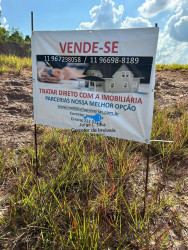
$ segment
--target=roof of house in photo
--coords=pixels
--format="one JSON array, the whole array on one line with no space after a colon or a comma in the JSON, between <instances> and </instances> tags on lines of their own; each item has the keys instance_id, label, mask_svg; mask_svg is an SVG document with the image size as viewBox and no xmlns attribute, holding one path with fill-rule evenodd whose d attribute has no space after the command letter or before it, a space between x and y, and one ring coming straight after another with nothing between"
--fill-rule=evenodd
<instances>
[{"instance_id":1,"label":"roof of house in photo","mask_svg":"<svg viewBox=\"0 0 188 250\"><path fill-rule=\"evenodd\" d=\"M81 77L81 79L89 80L93 81L97 81L95 82L99 81L97 82L106 81L104 79L99 77L94 76L90 76L88 75L84 77Z\"/></svg>"},{"instance_id":2,"label":"roof of house in photo","mask_svg":"<svg viewBox=\"0 0 188 250\"><path fill-rule=\"evenodd\" d=\"M148 83L150 82L151 66L152 65L143 65L139 66L134 64L90 64L85 70L82 74L87 76L81 78L83 79L97 81L102 81L103 78L113 78L113 76L119 69L122 65L126 65L128 69L132 72L135 78L139 78L141 79L140 83ZM94 76L89 76L87 75L89 70L96 70L101 72L103 76L102 78L94 78ZM93 77L92 79L88 77ZM95 79L97 80L94 80Z\"/></svg>"},{"instance_id":3,"label":"roof of house in photo","mask_svg":"<svg viewBox=\"0 0 188 250\"><path fill-rule=\"evenodd\" d=\"M86 69L83 74L87 75L87 72L90 70L96 70L101 72L103 76L103 78L112 78L113 74L119 69L121 65L119 64L90 64Z\"/></svg>"}]
</instances>

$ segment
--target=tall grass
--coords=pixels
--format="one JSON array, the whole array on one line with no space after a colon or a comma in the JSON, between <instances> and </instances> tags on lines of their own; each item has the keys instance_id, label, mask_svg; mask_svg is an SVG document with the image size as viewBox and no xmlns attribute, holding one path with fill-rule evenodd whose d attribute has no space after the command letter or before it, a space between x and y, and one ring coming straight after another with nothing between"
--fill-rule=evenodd
<instances>
[{"instance_id":1,"label":"tall grass","mask_svg":"<svg viewBox=\"0 0 188 250\"><path fill-rule=\"evenodd\" d=\"M2 74L4 72L13 72L19 74L21 70L25 68L27 69L31 69L31 64L32 66L31 59L32 58L22 58L14 56L8 56L1 54L0 55L0 74Z\"/></svg>"},{"instance_id":2,"label":"tall grass","mask_svg":"<svg viewBox=\"0 0 188 250\"><path fill-rule=\"evenodd\" d=\"M74 132L59 129L45 128L38 151L40 177L35 179L33 168L35 164L35 154L33 146L27 146L16 153L12 150L8 151L2 151L0 155L1 172L0 181L7 184L10 198L6 200L8 209L1 221L6 233L0 237L2 244L9 239L11 249L14 245L19 249L117 249L168 249L170 242L169 234L172 230L177 231L181 234L181 220L179 212L172 212L183 200L177 197L177 192L184 192L183 179L175 179L174 188L170 194L165 194L159 190L160 182L150 187L146 213L144 213L144 185L143 172L146 166L145 147L139 143L84 133ZM172 110L156 111L154 115L154 124L151 138L173 140L175 144L152 143L151 147L152 161L157 162L167 175L172 172L174 167L173 162L187 156L188 135L187 130L187 116L185 110L185 106L181 104ZM176 237L177 241L183 238Z\"/></svg>"},{"instance_id":3,"label":"tall grass","mask_svg":"<svg viewBox=\"0 0 188 250\"><path fill-rule=\"evenodd\" d=\"M156 142L152 144L152 149L154 154L158 154L158 159L161 163L165 162L163 170L168 172L172 166L172 162L176 159L180 159L184 158L188 156L188 125L187 123L188 119L186 109L186 103L179 102L181 103L176 104L172 109L156 110L153 121L152 132L152 139L158 140L162 140L173 141L173 143L166 143Z\"/></svg>"},{"instance_id":4,"label":"tall grass","mask_svg":"<svg viewBox=\"0 0 188 250\"><path fill-rule=\"evenodd\" d=\"M156 70L159 71L167 70L176 71L188 71L188 64L182 65L184 64L176 64L178 63L174 64L176 63L168 65L164 64L157 64L156 66Z\"/></svg>"}]
</instances>

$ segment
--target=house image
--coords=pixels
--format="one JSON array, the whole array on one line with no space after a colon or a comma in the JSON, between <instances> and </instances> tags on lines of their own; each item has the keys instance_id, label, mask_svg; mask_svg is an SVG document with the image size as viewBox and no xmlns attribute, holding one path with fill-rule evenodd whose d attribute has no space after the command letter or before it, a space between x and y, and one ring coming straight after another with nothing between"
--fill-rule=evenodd
<instances>
[{"instance_id":1,"label":"house image","mask_svg":"<svg viewBox=\"0 0 188 250\"><path fill-rule=\"evenodd\" d=\"M85 87L89 89L88 90L100 92L100 91L107 92L123 93L124 92L138 92L141 81L143 82L145 77L136 65L118 64L90 64L85 70L83 73L84 77L81 78L85 80ZM149 83L148 81L147 86Z\"/></svg>"}]
</instances>

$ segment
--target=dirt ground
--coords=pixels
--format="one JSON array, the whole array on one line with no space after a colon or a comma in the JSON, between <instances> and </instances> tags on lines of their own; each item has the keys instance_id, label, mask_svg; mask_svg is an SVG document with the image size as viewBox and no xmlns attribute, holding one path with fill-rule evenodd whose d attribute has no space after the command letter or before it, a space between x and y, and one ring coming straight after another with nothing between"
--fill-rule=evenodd
<instances>
[{"instance_id":1,"label":"dirt ground","mask_svg":"<svg viewBox=\"0 0 188 250\"><path fill-rule=\"evenodd\" d=\"M20 75L16 75L12 73L5 73L0 76L0 96L1 94L0 103L0 147L5 148L3 147L14 148L19 148L23 146L23 144L34 141L34 133L33 110L32 85L32 76L31 71L22 71ZM161 71L156 73L156 77L155 98L159 107L164 108L168 106L172 106L181 100L186 102L188 99L188 72L181 72Z\"/></svg>"},{"instance_id":2,"label":"dirt ground","mask_svg":"<svg viewBox=\"0 0 188 250\"><path fill-rule=\"evenodd\" d=\"M10 73L5 73L0 76L0 96L1 94L0 103L0 128L1 126L0 135L0 146L2 147L15 148L20 147L25 143L27 143L31 141L33 137L33 106L32 101L33 103L32 92L32 80L31 71L24 71L20 76Z\"/></svg>"}]
</instances>

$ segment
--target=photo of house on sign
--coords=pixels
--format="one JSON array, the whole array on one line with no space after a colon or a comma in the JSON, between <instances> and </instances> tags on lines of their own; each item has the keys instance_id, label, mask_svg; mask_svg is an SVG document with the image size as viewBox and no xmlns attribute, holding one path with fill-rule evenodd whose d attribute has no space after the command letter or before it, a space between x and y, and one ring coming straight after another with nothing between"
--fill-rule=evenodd
<instances>
[{"instance_id":1,"label":"photo of house on sign","mask_svg":"<svg viewBox=\"0 0 188 250\"><path fill-rule=\"evenodd\" d=\"M149 92L150 76L151 76L152 60L149 61L143 57L142 59L142 63L137 64L123 63L89 63L85 62L69 63L63 62L61 57L56 56L37 56L37 77L39 82L49 83L56 84L60 84L62 89L78 89L86 91L104 92L113 93L137 93L146 94ZM57 57L57 60L51 60L45 61L46 57L50 59L53 59Z\"/></svg>"},{"instance_id":2,"label":"photo of house on sign","mask_svg":"<svg viewBox=\"0 0 188 250\"><path fill-rule=\"evenodd\" d=\"M132 92L134 93L143 92L147 93L150 81L151 65L143 65L146 67L141 66L126 64L90 64L83 73L84 77L80 78L85 81L85 88L88 88L89 91L105 92L120 93Z\"/></svg>"}]
</instances>

